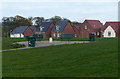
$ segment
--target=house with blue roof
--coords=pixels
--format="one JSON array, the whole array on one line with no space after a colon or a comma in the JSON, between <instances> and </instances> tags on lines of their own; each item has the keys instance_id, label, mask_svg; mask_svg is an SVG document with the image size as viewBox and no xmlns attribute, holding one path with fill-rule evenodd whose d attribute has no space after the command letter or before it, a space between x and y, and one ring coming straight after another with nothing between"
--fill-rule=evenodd
<instances>
[{"instance_id":1,"label":"house with blue roof","mask_svg":"<svg viewBox=\"0 0 120 79\"><path fill-rule=\"evenodd\" d=\"M36 30L36 26L29 26L30 28L33 32L35 35Z\"/></svg>"},{"instance_id":2,"label":"house with blue roof","mask_svg":"<svg viewBox=\"0 0 120 79\"><path fill-rule=\"evenodd\" d=\"M54 25L53 22L49 21L44 21L46 22L42 22L40 25L36 30L35 34L43 34L44 38L48 38L51 37L51 31Z\"/></svg>"},{"instance_id":3,"label":"house with blue roof","mask_svg":"<svg viewBox=\"0 0 120 79\"><path fill-rule=\"evenodd\" d=\"M30 36L34 34L32 30L31 31L30 27L26 26L19 26L21 27L17 27L10 33L10 37L13 38L22 38L28 36Z\"/></svg>"},{"instance_id":4,"label":"house with blue roof","mask_svg":"<svg viewBox=\"0 0 120 79\"><path fill-rule=\"evenodd\" d=\"M52 38L58 38L62 35L60 34L70 34L75 35L75 32L72 26L71 27L71 23L67 20L63 20L56 22L56 23L53 28L51 34Z\"/></svg>"}]
</instances>

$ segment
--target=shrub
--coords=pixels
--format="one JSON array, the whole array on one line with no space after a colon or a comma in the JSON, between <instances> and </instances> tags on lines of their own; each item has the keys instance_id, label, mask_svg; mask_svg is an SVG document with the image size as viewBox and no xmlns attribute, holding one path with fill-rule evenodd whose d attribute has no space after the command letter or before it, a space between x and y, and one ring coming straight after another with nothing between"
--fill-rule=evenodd
<instances>
[{"instance_id":1,"label":"shrub","mask_svg":"<svg viewBox=\"0 0 120 79\"><path fill-rule=\"evenodd\" d=\"M15 43L11 45L13 48L18 48L25 47L25 45L23 44L19 44Z\"/></svg>"}]
</instances>

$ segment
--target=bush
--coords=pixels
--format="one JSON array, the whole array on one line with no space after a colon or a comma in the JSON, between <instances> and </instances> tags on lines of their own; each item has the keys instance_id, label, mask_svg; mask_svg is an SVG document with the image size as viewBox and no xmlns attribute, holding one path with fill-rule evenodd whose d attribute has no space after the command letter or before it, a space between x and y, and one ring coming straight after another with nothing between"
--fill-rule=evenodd
<instances>
[{"instance_id":1,"label":"bush","mask_svg":"<svg viewBox=\"0 0 120 79\"><path fill-rule=\"evenodd\" d=\"M25 47L25 45L23 44L19 44L16 43L11 45L13 48L18 48Z\"/></svg>"}]
</instances>

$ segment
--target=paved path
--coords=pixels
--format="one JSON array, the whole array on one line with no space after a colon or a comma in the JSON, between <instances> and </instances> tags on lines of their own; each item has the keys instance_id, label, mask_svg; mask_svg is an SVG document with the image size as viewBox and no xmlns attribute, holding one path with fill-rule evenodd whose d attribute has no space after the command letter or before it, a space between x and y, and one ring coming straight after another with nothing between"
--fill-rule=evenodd
<instances>
[{"instance_id":1,"label":"paved path","mask_svg":"<svg viewBox=\"0 0 120 79\"><path fill-rule=\"evenodd\" d=\"M90 43L90 41L55 41L51 42L47 41L36 41L36 46L34 47L44 47L54 45L58 45L69 44L73 44L86 43ZM27 47L23 48L11 49L5 50L1 50L3 51L7 51L20 50L24 49L35 48L33 47L28 47L28 42L26 41L22 42L16 42L19 44L23 44Z\"/></svg>"}]
</instances>

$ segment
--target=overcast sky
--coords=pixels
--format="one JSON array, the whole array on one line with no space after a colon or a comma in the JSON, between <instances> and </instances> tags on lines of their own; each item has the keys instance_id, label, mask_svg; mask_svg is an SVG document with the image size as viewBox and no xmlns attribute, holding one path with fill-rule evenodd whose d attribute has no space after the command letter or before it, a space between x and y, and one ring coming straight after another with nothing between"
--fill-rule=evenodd
<instances>
[{"instance_id":1,"label":"overcast sky","mask_svg":"<svg viewBox=\"0 0 120 79\"><path fill-rule=\"evenodd\" d=\"M45 17L46 19L55 16L59 16L70 19L71 21L75 21L82 22L86 19L91 19L95 20L97 19L104 23L107 21L117 21L118 19L118 0L99 0L101 1L95 0L13 0L7 1L9 0L3 0L5 1L1 2L0 9L1 11L0 16L1 14L0 18L4 17L8 17L12 16L19 15L26 17L35 16Z\"/></svg>"}]
</instances>

